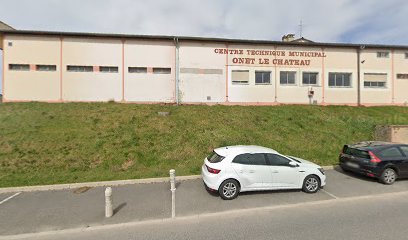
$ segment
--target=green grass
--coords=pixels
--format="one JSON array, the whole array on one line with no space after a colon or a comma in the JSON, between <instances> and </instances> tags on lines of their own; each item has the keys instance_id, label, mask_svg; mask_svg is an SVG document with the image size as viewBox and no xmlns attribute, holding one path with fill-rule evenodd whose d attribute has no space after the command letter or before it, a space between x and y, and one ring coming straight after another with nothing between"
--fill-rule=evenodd
<instances>
[{"instance_id":1,"label":"green grass","mask_svg":"<svg viewBox=\"0 0 408 240\"><path fill-rule=\"evenodd\" d=\"M168 176L169 169L175 168L178 175L199 174L204 157L215 147L240 144L250 144L270 147L280 152L308 159L322 165L335 164L342 144L373 139L375 125L396 124L408 124L408 108L400 107L376 107L364 108L337 106L324 107L316 106L191 106L145 105L106 103L72 103L58 104L36 103L1 103L0 108L0 187L125 179L160 177ZM172 115L165 117L157 115L158 111L170 111Z\"/></svg>"}]
</instances>

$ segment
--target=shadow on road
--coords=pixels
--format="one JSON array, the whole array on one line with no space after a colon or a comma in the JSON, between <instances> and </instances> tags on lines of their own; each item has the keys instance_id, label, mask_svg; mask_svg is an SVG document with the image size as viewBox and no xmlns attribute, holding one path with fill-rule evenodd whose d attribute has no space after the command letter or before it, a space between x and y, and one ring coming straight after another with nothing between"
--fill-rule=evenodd
<instances>
[{"instance_id":1,"label":"shadow on road","mask_svg":"<svg viewBox=\"0 0 408 240\"><path fill-rule=\"evenodd\" d=\"M128 204L125 202L123 203L122 203L117 207L113 210L113 215L114 215L119 212L122 208L123 208Z\"/></svg>"},{"instance_id":2,"label":"shadow on road","mask_svg":"<svg viewBox=\"0 0 408 240\"><path fill-rule=\"evenodd\" d=\"M377 179L362 175L348 171L344 171L340 166L335 166L334 169L335 171L343 174L349 177L365 181L369 182L378 183Z\"/></svg>"}]
</instances>

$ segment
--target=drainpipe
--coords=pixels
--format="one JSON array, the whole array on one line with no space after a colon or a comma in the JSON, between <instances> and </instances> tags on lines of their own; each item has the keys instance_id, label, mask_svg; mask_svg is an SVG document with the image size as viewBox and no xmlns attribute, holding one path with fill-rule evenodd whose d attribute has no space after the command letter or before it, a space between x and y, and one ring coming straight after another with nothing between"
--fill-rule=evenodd
<instances>
[{"instance_id":1,"label":"drainpipe","mask_svg":"<svg viewBox=\"0 0 408 240\"><path fill-rule=\"evenodd\" d=\"M361 75L360 77L361 69L361 57L360 59L361 51L365 48L364 44L357 49L357 79L358 83L357 88L357 105L360 106L361 106Z\"/></svg>"},{"instance_id":2,"label":"drainpipe","mask_svg":"<svg viewBox=\"0 0 408 240\"><path fill-rule=\"evenodd\" d=\"M175 91L176 103L178 106L180 102L179 95L179 71L180 67L179 60L179 41L175 36L174 41L176 49L175 64Z\"/></svg>"}]
</instances>

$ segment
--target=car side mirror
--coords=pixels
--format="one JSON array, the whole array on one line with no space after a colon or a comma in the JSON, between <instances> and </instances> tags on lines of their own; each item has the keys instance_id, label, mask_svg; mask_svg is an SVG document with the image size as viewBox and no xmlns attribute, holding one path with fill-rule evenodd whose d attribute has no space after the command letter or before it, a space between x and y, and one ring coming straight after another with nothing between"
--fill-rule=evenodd
<instances>
[{"instance_id":1,"label":"car side mirror","mask_svg":"<svg viewBox=\"0 0 408 240\"><path fill-rule=\"evenodd\" d=\"M290 161L289 164L290 167L298 167L300 166L296 163L292 161Z\"/></svg>"}]
</instances>

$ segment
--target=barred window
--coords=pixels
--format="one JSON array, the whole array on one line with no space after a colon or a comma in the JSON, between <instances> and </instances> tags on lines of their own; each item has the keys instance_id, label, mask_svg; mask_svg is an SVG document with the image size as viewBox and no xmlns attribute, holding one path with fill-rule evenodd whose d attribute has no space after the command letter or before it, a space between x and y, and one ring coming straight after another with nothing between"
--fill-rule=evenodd
<instances>
[{"instance_id":1,"label":"barred window","mask_svg":"<svg viewBox=\"0 0 408 240\"><path fill-rule=\"evenodd\" d=\"M317 81L318 73L316 72L303 72L302 84L305 85L317 85Z\"/></svg>"},{"instance_id":2,"label":"barred window","mask_svg":"<svg viewBox=\"0 0 408 240\"><path fill-rule=\"evenodd\" d=\"M351 73L340 73L333 72L329 73L329 87L351 87Z\"/></svg>"},{"instance_id":3,"label":"barred window","mask_svg":"<svg viewBox=\"0 0 408 240\"><path fill-rule=\"evenodd\" d=\"M389 52L381 51L382 52L377 52L377 58L389 58Z\"/></svg>"},{"instance_id":4,"label":"barred window","mask_svg":"<svg viewBox=\"0 0 408 240\"><path fill-rule=\"evenodd\" d=\"M100 72L109 73L118 73L118 67L114 66L100 66L99 68Z\"/></svg>"},{"instance_id":5,"label":"barred window","mask_svg":"<svg viewBox=\"0 0 408 240\"><path fill-rule=\"evenodd\" d=\"M153 68L153 73L156 74L171 74L171 68L167 68L155 67L157 68Z\"/></svg>"},{"instance_id":6,"label":"barred window","mask_svg":"<svg viewBox=\"0 0 408 240\"><path fill-rule=\"evenodd\" d=\"M128 67L128 72L131 73L147 73L147 67Z\"/></svg>"},{"instance_id":7,"label":"barred window","mask_svg":"<svg viewBox=\"0 0 408 240\"><path fill-rule=\"evenodd\" d=\"M36 70L39 71L56 71L56 65L36 65Z\"/></svg>"},{"instance_id":8,"label":"barred window","mask_svg":"<svg viewBox=\"0 0 408 240\"><path fill-rule=\"evenodd\" d=\"M270 84L271 72L269 71L256 71L255 74L255 84Z\"/></svg>"},{"instance_id":9,"label":"barred window","mask_svg":"<svg viewBox=\"0 0 408 240\"><path fill-rule=\"evenodd\" d=\"M281 71L280 74L280 84L283 85L295 85L296 83L296 72L294 71Z\"/></svg>"},{"instance_id":10,"label":"barred window","mask_svg":"<svg viewBox=\"0 0 408 240\"><path fill-rule=\"evenodd\" d=\"M28 64L9 64L9 70L18 71L29 71L30 69L30 65Z\"/></svg>"},{"instance_id":11,"label":"barred window","mask_svg":"<svg viewBox=\"0 0 408 240\"><path fill-rule=\"evenodd\" d=\"M93 72L93 66L80 66L68 65L67 67L67 71L70 72Z\"/></svg>"}]
</instances>

